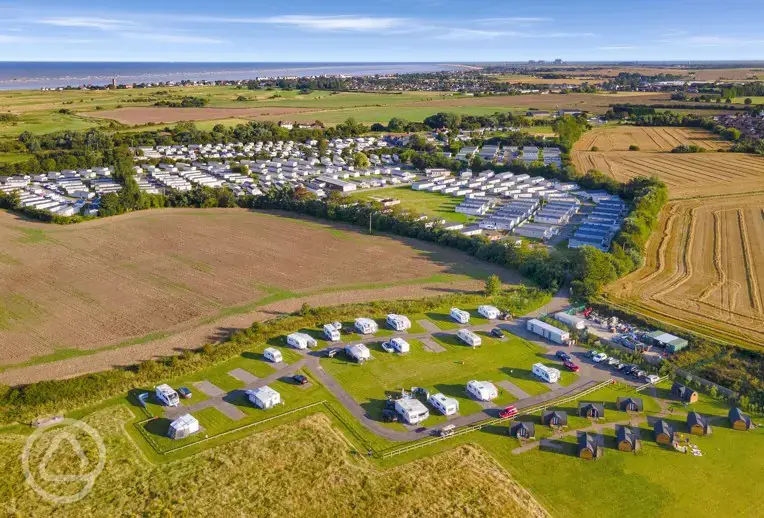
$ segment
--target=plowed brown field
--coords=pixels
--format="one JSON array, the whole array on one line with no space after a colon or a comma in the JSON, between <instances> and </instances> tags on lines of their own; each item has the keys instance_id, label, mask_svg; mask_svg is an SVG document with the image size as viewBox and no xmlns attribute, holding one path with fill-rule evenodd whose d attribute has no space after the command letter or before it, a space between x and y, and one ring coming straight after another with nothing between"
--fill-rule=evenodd
<instances>
[{"instance_id":1,"label":"plowed brown field","mask_svg":"<svg viewBox=\"0 0 764 518\"><path fill-rule=\"evenodd\" d=\"M75 356L77 350L142 343L194 322L210 322L257 309L251 304L301 296L392 287L405 291L405 285L446 285L485 275L494 269L463 254L443 248L340 229L315 222L233 209L182 210L176 209L136 213L64 227L29 222L0 211L0 358L0 366L17 364L47 355ZM194 348L202 343L178 345ZM512 282L511 272L504 280Z\"/></svg>"},{"instance_id":2,"label":"plowed brown field","mask_svg":"<svg viewBox=\"0 0 764 518\"><path fill-rule=\"evenodd\" d=\"M659 228L648 243L645 266L608 287L606 297L626 309L672 323L708 336L755 349L764 347L764 242L764 195L740 195L670 202L664 211Z\"/></svg>"}]
</instances>

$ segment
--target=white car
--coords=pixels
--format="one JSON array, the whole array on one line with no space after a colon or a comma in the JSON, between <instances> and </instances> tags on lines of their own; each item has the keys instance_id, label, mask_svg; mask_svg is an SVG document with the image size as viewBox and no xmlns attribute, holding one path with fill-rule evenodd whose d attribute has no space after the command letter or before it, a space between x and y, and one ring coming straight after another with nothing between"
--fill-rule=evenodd
<instances>
[{"instance_id":1,"label":"white car","mask_svg":"<svg viewBox=\"0 0 764 518\"><path fill-rule=\"evenodd\" d=\"M599 353L595 355L594 355L592 359L595 363L599 363L607 359L608 358L606 354L604 353Z\"/></svg>"},{"instance_id":2,"label":"white car","mask_svg":"<svg viewBox=\"0 0 764 518\"><path fill-rule=\"evenodd\" d=\"M614 357L610 357L609 359L608 357L607 363L610 367L619 363L619 359Z\"/></svg>"},{"instance_id":3,"label":"white car","mask_svg":"<svg viewBox=\"0 0 764 518\"><path fill-rule=\"evenodd\" d=\"M660 378L658 375L652 374L650 375L649 375L645 378L648 383L653 384L657 383L660 379Z\"/></svg>"}]
</instances>

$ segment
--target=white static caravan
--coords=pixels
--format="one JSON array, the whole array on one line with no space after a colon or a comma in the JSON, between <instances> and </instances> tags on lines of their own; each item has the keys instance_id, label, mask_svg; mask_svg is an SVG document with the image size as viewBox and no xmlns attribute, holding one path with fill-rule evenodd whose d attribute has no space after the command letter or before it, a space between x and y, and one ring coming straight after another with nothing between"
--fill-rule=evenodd
<instances>
[{"instance_id":1,"label":"white static caravan","mask_svg":"<svg viewBox=\"0 0 764 518\"><path fill-rule=\"evenodd\" d=\"M457 333L457 337L463 342L470 346L475 347L480 346L482 342L481 337L475 333L467 329L460 329Z\"/></svg>"},{"instance_id":2,"label":"white static caravan","mask_svg":"<svg viewBox=\"0 0 764 518\"><path fill-rule=\"evenodd\" d=\"M431 395L428 399L428 402L442 414L447 416L456 414L459 410L459 403L456 399L448 397L441 393Z\"/></svg>"},{"instance_id":3,"label":"white static caravan","mask_svg":"<svg viewBox=\"0 0 764 518\"><path fill-rule=\"evenodd\" d=\"M268 360L274 363L279 363L283 361L283 357L281 351L272 347L267 347L263 352L263 356Z\"/></svg>"},{"instance_id":4,"label":"white static caravan","mask_svg":"<svg viewBox=\"0 0 764 518\"><path fill-rule=\"evenodd\" d=\"M190 414L185 414L170 423L167 434L169 438L178 440L183 439L199 431L200 427L198 420Z\"/></svg>"},{"instance_id":5,"label":"white static caravan","mask_svg":"<svg viewBox=\"0 0 764 518\"><path fill-rule=\"evenodd\" d=\"M405 340L401 338L397 337L391 340L390 343L396 352L401 354L406 353L410 351L410 344Z\"/></svg>"},{"instance_id":6,"label":"white static caravan","mask_svg":"<svg viewBox=\"0 0 764 518\"><path fill-rule=\"evenodd\" d=\"M159 401L166 406L174 407L179 405L179 397L176 391L166 384L163 384L156 387L155 390L156 396Z\"/></svg>"},{"instance_id":7,"label":"white static caravan","mask_svg":"<svg viewBox=\"0 0 764 518\"><path fill-rule=\"evenodd\" d=\"M582 330L586 328L586 324L585 320L579 317L563 312L559 312L555 314L555 319L578 330Z\"/></svg>"},{"instance_id":8,"label":"white static caravan","mask_svg":"<svg viewBox=\"0 0 764 518\"><path fill-rule=\"evenodd\" d=\"M327 340L333 342L340 341L341 339L340 331L332 324L325 324L323 327L323 333Z\"/></svg>"},{"instance_id":9,"label":"white static caravan","mask_svg":"<svg viewBox=\"0 0 764 518\"><path fill-rule=\"evenodd\" d=\"M358 344L354 345L347 345L345 348L345 353L352 359L353 359L359 363L370 359L371 357L370 351L366 345L362 344Z\"/></svg>"},{"instance_id":10,"label":"white static caravan","mask_svg":"<svg viewBox=\"0 0 764 518\"><path fill-rule=\"evenodd\" d=\"M527 330L548 339L553 342L560 344L564 344L569 342L570 338L570 333L536 319L530 319L527 323Z\"/></svg>"},{"instance_id":11,"label":"white static caravan","mask_svg":"<svg viewBox=\"0 0 764 518\"><path fill-rule=\"evenodd\" d=\"M360 334L373 334L378 331L378 327L377 323L373 319L367 318L357 318L354 323L355 327Z\"/></svg>"},{"instance_id":12,"label":"white static caravan","mask_svg":"<svg viewBox=\"0 0 764 518\"><path fill-rule=\"evenodd\" d=\"M498 319L501 313L498 308L488 305L480 305L477 310L479 314L486 318L490 320Z\"/></svg>"},{"instance_id":13,"label":"white static caravan","mask_svg":"<svg viewBox=\"0 0 764 518\"><path fill-rule=\"evenodd\" d=\"M467 392L480 401L489 401L498 397L498 390L491 382L472 380L467 383Z\"/></svg>"},{"instance_id":14,"label":"white static caravan","mask_svg":"<svg viewBox=\"0 0 764 518\"><path fill-rule=\"evenodd\" d=\"M417 424L425 420L429 417L429 411L425 405L416 399L404 399L395 400L395 409L403 418L408 424Z\"/></svg>"},{"instance_id":15,"label":"white static caravan","mask_svg":"<svg viewBox=\"0 0 764 518\"><path fill-rule=\"evenodd\" d=\"M253 390L247 390L246 394L250 402L259 408L264 409L268 409L273 407L281 402L280 394L275 390L266 385Z\"/></svg>"},{"instance_id":16,"label":"white static caravan","mask_svg":"<svg viewBox=\"0 0 764 518\"><path fill-rule=\"evenodd\" d=\"M411 323L408 317L404 315L388 314L386 318L386 321L389 326L396 331L405 331L411 327Z\"/></svg>"},{"instance_id":17,"label":"white static caravan","mask_svg":"<svg viewBox=\"0 0 764 518\"><path fill-rule=\"evenodd\" d=\"M555 368L547 367L541 363L537 363L532 366L532 373L545 381L549 383L556 383L559 381L561 374L559 370Z\"/></svg>"},{"instance_id":18,"label":"white static caravan","mask_svg":"<svg viewBox=\"0 0 764 518\"><path fill-rule=\"evenodd\" d=\"M298 332L287 335L287 344L297 349L305 350L304 349L316 347L317 343L315 339L308 334Z\"/></svg>"},{"instance_id":19,"label":"white static caravan","mask_svg":"<svg viewBox=\"0 0 764 518\"><path fill-rule=\"evenodd\" d=\"M451 308L450 313L450 317L457 322L461 324L469 324L470 316L468 312L461 310L457 308Z\"/></svg>"}]
</instances>

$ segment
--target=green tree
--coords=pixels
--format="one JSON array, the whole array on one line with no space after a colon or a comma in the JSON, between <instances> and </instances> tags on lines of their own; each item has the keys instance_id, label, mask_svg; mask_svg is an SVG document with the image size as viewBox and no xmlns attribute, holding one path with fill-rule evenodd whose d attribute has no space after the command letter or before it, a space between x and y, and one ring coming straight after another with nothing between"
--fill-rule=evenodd
<instances>
[{"instance_id":1,"label":"green tree","mask_svg":"<svg viewBox=\"0 0 764 518\"><path fill-rule=\"evenodd\" d=\"M487 296L494 296L500 294L502 287L502 283L498 275L493 274L486 281L484 291Z\"/></svg>"},{"instance_id":2,"label":"green tree","mask_svg":"<svg viewBox=\"0 0 764 518\"><path fill-rule=\"evenodd\" d=\"M746 105L750 105L752 104L752 100L751 98L747 98L744 100L744 104Z\"/></svg>"},{"instance_id":3,"label":"green tree","mask_svg":"<svg viewBox=\"0 0 764 518\"><path fill-rule=\"evenodd\" d=\"M353 162L354 166L358 168L365 169L370 166L370 162L368 158L363 152L358 152L353 155Z\"/></svg>"}]
</instances>

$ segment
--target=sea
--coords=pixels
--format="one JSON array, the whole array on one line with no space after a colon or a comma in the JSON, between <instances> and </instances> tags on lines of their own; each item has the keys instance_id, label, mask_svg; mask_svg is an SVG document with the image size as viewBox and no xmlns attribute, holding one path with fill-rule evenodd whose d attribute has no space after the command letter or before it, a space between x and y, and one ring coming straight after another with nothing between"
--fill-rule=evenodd
<instances>
[{"instance_id":1,"label":"sea","mask_svg":"<svg viewBox=\"0 0 764 518\"><path fill-rule=\"evenodd\" d=\"M250 63L130 62L0 62L0 89L34 89L89 85L107 85L114 79L120 84L143 83L189 80L231 80L254 79L260 77L301 77L323 75L339 75L354 76L402 73L431 72L458 69L459 65L433 63L358 63L354 62L340 63Z\"/></svg>"}]
</instances>

